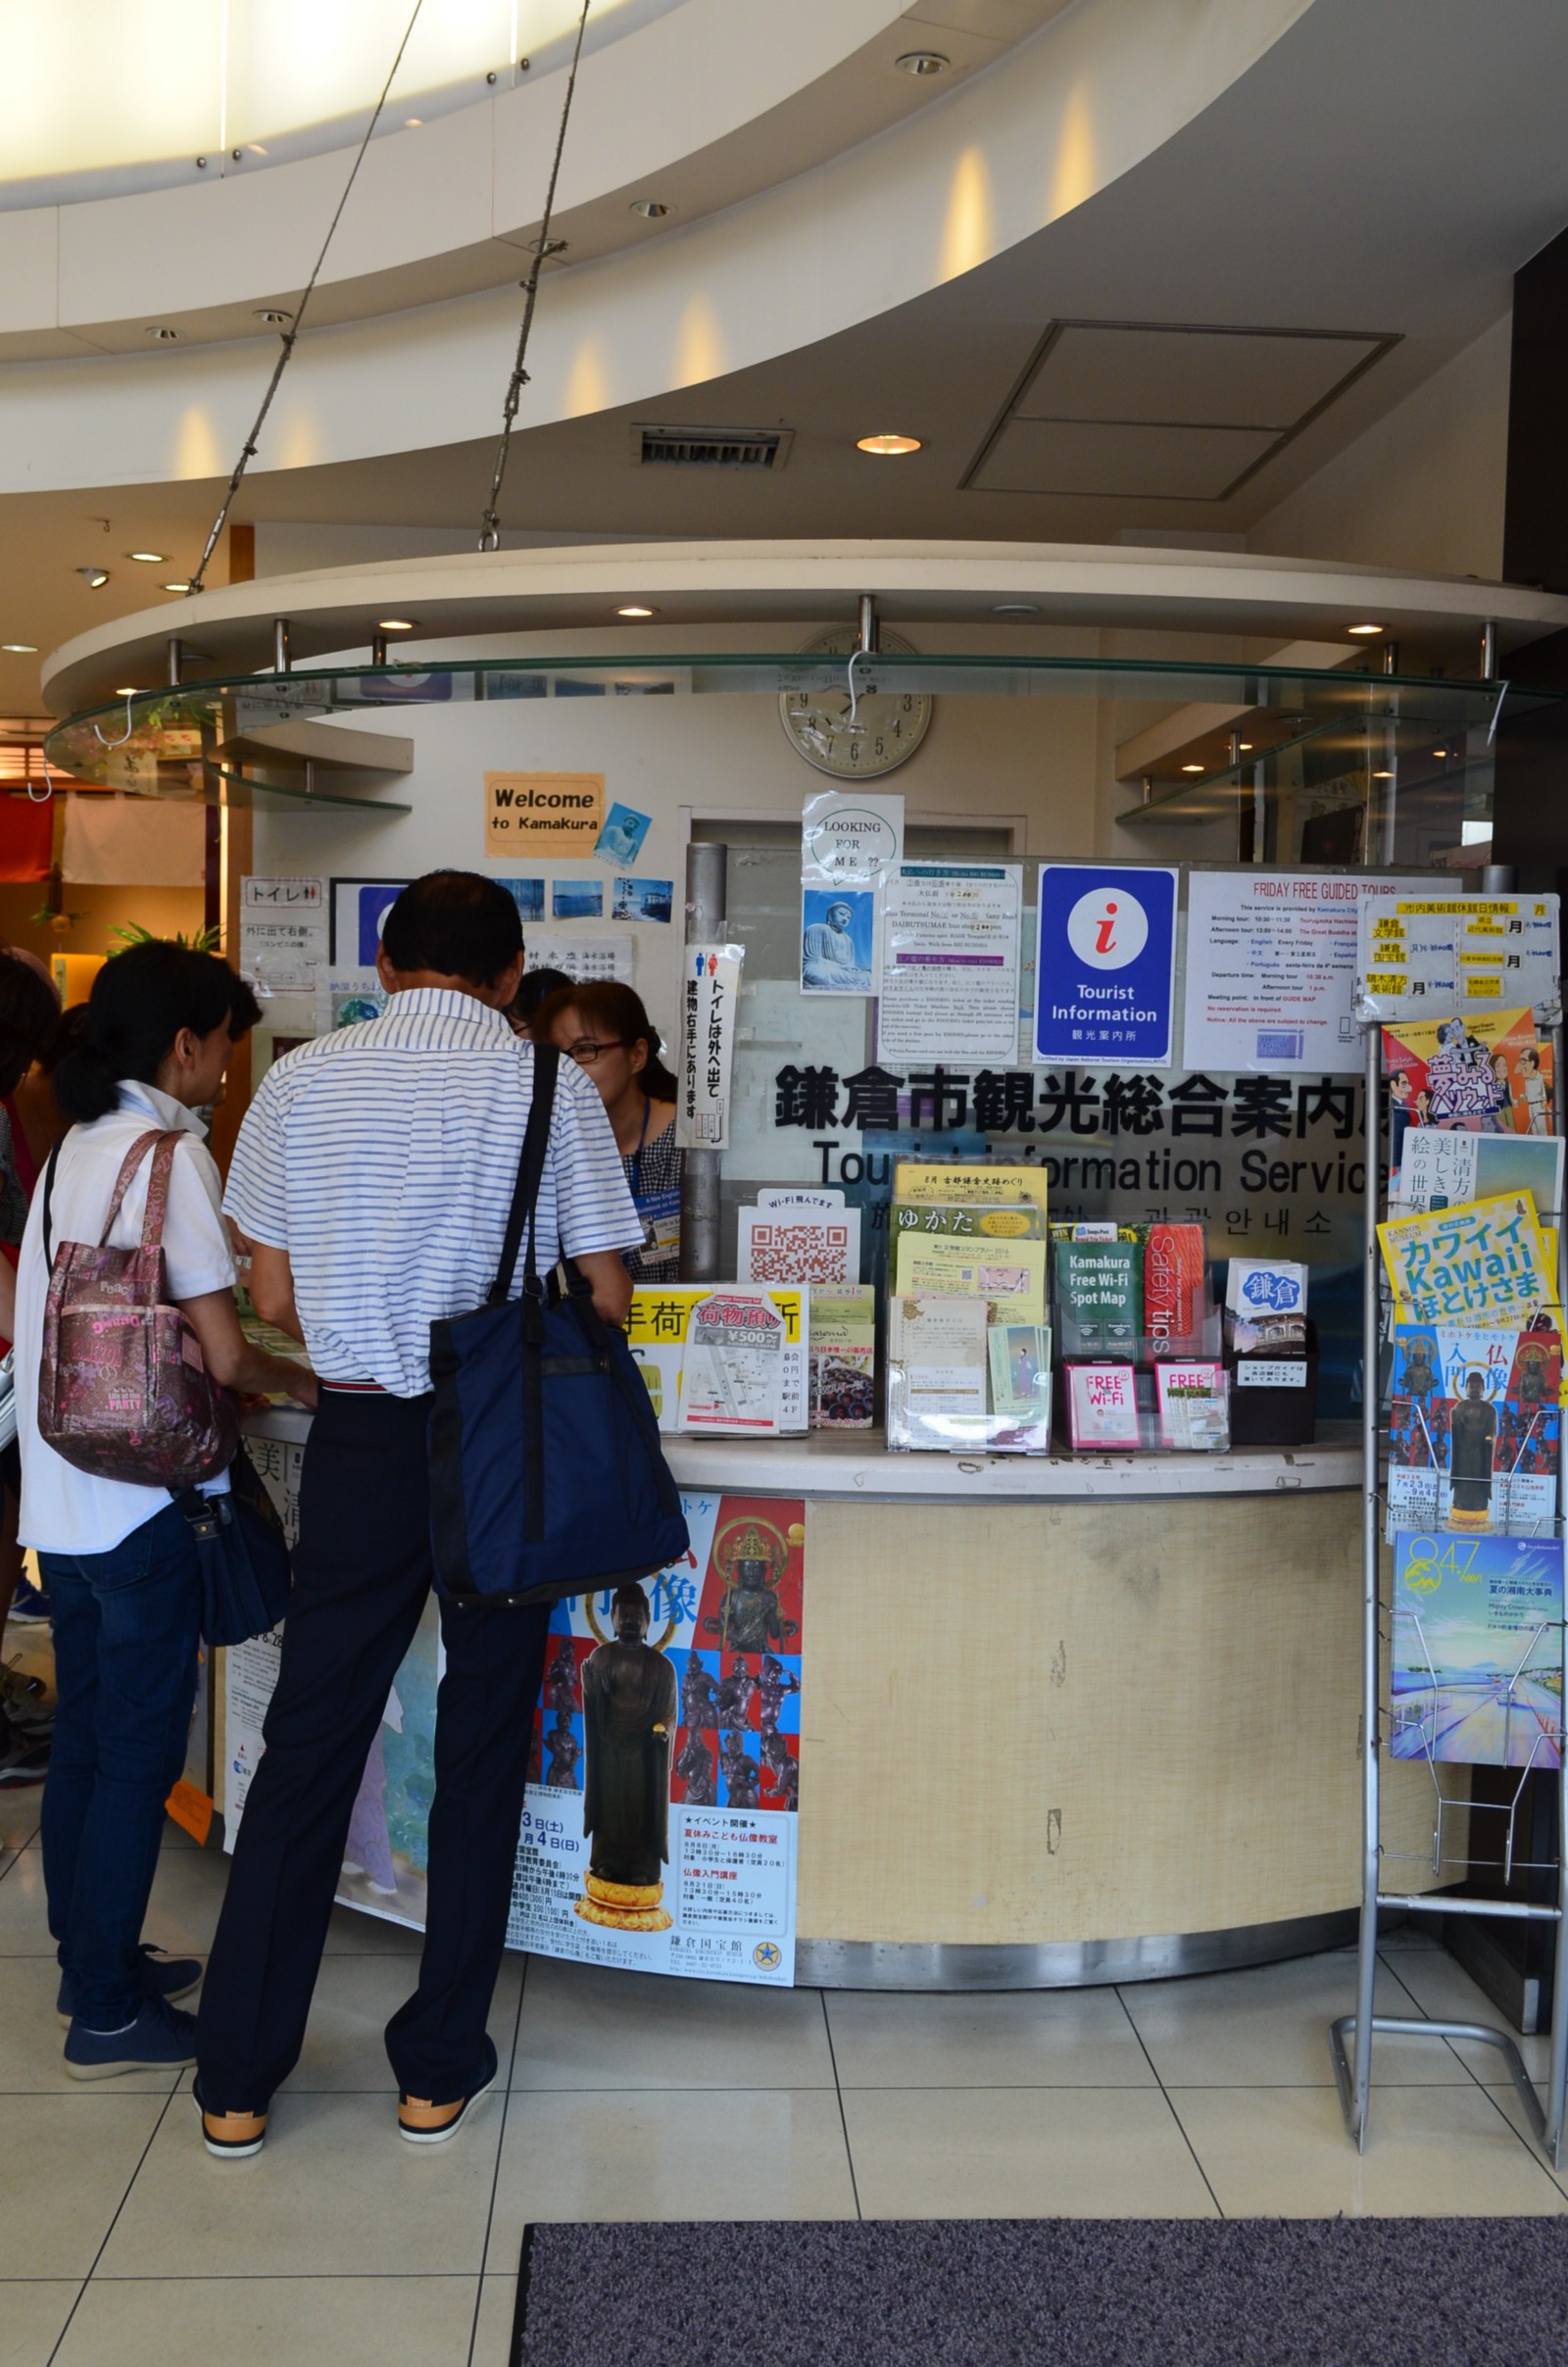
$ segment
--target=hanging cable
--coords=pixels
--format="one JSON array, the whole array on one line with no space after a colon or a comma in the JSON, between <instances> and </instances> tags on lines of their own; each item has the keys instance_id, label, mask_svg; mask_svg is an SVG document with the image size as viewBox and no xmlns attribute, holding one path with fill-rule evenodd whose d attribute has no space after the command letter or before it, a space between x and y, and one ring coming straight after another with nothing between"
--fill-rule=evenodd
<instances>
[{"instance_id":1,"label":"hanging cable","mask_svg":"<svg viewBox=\"0 0 1568 2367\"><path fill-rule=\"evenodd\" d=\"M482 516L478 549L482 552L498 550L500 541L499 502L510 455L510 443L522 388L530 379L524 365L543 265L550 254L561 250L562 242L551 242L550 233L560 171L591 0L583 0L548 183L534 268L522 284L525 300L516 353L503 407L503 420L488 502Z\"/></svg>"},{"instance_id":2,"label":"hanging cable","mask_svg":"<svg viewBox=\"0 0 1568 2367\"><path fill-rule=\"evenodd\" d=\"M248 438L243 445L197 567L188 584L187 597L202 592L205 573L251 459L256 455L261 431L298 339L305 314L370 141L383 111L423 2L416 0L309 279L289 326L280 338L280 353Z\"/></svg>"}]
</instances>

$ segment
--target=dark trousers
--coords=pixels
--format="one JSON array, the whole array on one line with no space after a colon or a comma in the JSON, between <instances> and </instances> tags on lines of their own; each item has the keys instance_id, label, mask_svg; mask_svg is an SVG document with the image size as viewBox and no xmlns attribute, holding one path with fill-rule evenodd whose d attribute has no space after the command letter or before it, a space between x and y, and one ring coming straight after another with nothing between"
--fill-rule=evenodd
<instances>
[{"instance_id":1,"label":"dark trousers","mask_svg":"<svg viewBox=\"0 0 1568 2367\"><path fill-rule=\"evenodd\" d=\"M211 2111L261 2111L298 2060L356 1797L394 1676L413 1639L431 1582L426 1427L430 1401L323 1391L304 1458L294 1588L285 1623L278 1683L264 1725L265 1751L247 1800L202 1997L197 2044L201 2098ZM504 1948L533 1716L542 1675L548 1608L491 1611L441 1603L446 1669L438 1692L434 1797L428 1823L427 1922L417 1989L387 2026L387 2051L401 2089L443 2102L467 2094L484 2060L485 2025Z\"/></svg>"},{"instance_id":2,"label":"dark trousers","mask_svg":"<svg viewBox=\"0 0 1568 2367\"><path fill-rule=\"evenodd\" d=\"M196 1545L185 1517L172 1504L108 1552L78 1555L40 1552L40 1574L52 1601L58 1706L40 1820L49 1927L72 1982L76 2017L91 2030L119 2030L134 2017L142 2001L138 1948L161 1842L167 1797L181 1772L197 1678L201 1595Z\"/></svg>"}]
</instances>

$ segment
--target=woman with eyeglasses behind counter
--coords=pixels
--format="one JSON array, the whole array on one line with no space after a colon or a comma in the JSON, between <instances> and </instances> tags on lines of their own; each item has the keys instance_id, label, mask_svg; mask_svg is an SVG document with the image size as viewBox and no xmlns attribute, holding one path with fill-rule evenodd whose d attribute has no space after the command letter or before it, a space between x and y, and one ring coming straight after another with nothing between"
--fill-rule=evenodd
<instances>
[{"instance_id":1,"label":"woman with eyeglasses behind counter","mask_svg":"<svg viewBox=\"0 0 1568 2367\"><path fill-rule=\"evenodd\" d=\"M680 1195L683 1156L675 1136L677 1084L660 1057L660 1039L637 993L623 983L605 981L570 984L550 995L534 1015L531 1030L535 1042L552 1041L590 1075L605 1105L644 1232L643 1247L628 1254L626 1261L634 1282L655 1284L678 1281L680 1266Z\"/></svg>"}]
</instances>

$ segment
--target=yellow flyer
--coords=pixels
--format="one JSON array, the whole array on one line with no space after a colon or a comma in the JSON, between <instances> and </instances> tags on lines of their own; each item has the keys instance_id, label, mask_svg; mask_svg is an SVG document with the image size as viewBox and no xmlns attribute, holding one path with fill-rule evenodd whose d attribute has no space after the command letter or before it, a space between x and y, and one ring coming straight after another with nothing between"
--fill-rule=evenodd
<instances>
[{"instance_id":1,"label":"yellow flyer","mask_svg":"<svg viewBox=\"0 0 1568 2367\"><path fill-rule=\"evenodd\" d=\"M628 1344L649 1390L661 1430L670 1434L681 1428L680 1411L686 1351L692 1337L694 1309L720 1290L746 1298L764 1298L784 1323L781 1355L783 1393L779 1426L783 1433L804 1432L808 1426L809 1333L809 1291L799 1287L711 1284L636 1285L625 1328Z\"/></svg>"},{"instance_id":2,"label":"yellow flyer","mask_svg":"<svg viewBox=\"0 0 1568 2367\"><path fill-rule=\"evenodd\" d=\"M1047 1242L1027 1239L981 1240L905 1231L896 1235L894 1290L901 1296L956 1296L983 1299L990 1305L992 1321L1007 1324L1036 1325L1045 1323Z\"/></svg>"},{"instance_id":3,"label":"yellow flyer","mask_svg":"<svg viewBox=\"0 0 1568 2367\"><path fill-rule=\"evenodd\" d=\"M1427 1211L1379 1224L1378 1233L1386 1267L1402 1321L1460 1322L1481 1316L1522 1324L1541 1307L1556 1306L1556 1273L1530 1194L1512 1193L1448 1208Z\"/></svg>"},{"instance_id":4,"label":"yellow flyer","mask_svg":"<svg viewBox=\"0 0 1568 2367\"><path fill-rule=\"evenodd\" d=\"M893 1199L905 1205L1015 1205L1031 1200L1046 1214L1048 1180L1044 1166L1016 1162L935 1162L898 1159L895 1163Z\"/></svg>"}]
</instances>

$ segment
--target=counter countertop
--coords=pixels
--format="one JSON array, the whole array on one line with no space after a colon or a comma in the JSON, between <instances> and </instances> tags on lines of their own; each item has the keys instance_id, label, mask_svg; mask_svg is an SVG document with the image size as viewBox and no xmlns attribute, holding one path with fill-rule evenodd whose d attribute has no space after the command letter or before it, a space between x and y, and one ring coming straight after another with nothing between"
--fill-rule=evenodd
<instances>
[{"instance_id":1,"label":"counter countertop","mask_svg":"<svg viewBox=\"0 0 1568 2367\"><path fill-rule=\"evenodd\" d=\"M768 1495L901 1500L1019 1502L1083 1499L1138 1500L1358 1489L1362 1474L1359 1430L1355 1424L1324 1423L1320 1440L1310 1447L1239 1449L1215 1455L1174 1453L1023 1455L886 1452L883 1431L821 1431L767 1441L667 1435L662 1444L674 1477L683 1488ZM251 1416L245 1426L257 1435L301 1441L309 1434L310 1416L302 1408L284 1405Z\"/></svg>"}]
</instances>

